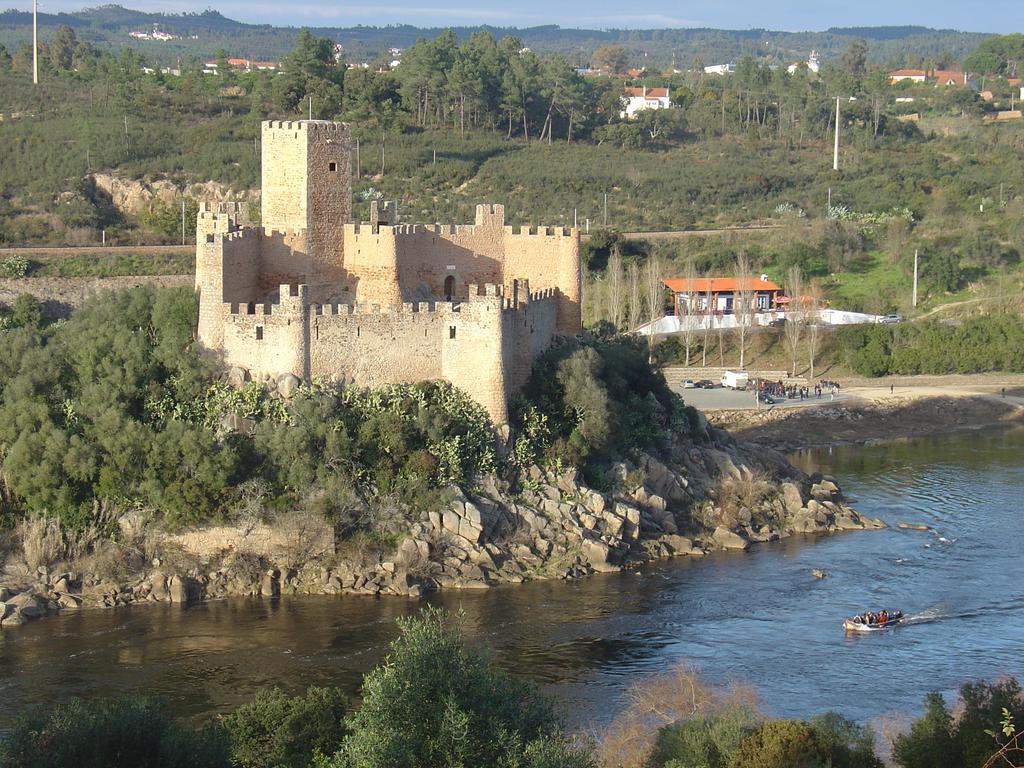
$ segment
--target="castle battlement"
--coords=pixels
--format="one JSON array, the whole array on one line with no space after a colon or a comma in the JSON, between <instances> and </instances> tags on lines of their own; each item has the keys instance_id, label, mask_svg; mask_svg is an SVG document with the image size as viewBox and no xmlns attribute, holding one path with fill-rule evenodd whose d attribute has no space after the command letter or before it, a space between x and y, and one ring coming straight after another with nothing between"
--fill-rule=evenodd
<instances>
[{"instance_id":1,"label":"castle battlement","mask_svg":"<svg viewBox=\"0 0 1024 768\"><path fill-rule=\"evenodd\" d=\"M333 121L301 119L299 120L275 120L263 121L262 125L264 130L303 131L312 134L345 135L349 133L347 125Z\"/></svg>"}]
</instances>

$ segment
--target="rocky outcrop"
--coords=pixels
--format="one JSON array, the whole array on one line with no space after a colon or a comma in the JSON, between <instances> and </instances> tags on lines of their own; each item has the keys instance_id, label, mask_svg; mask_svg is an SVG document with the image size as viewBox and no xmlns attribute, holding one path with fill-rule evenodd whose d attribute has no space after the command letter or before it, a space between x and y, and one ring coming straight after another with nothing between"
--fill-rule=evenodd
<instances>
[{"instance_id":1,"label":"rocky outcrop","mask_svg":"<svg viewBox=\"0 0 1024 768\"><path fill-rule=\"evenodd\" d=\"M492 476L479 478L471 493L454 487L445 506L423 512L408 520L393 549L353 552L320 517L294 511L275 522L215 527L164 536L152 545L182 554L177 565L156 559L130 580L113 580L86 573L39 571L35 582L0 590L4 612L1 626L8 627L59 610L150 602L185 603L234 595L259 596L266 599L309 593L419 596L440 589L485 589L494 585L538 579L569 579L630 568L659 557L699 557L714 551L744 551L755 544L793 536L882 527L881 521L866 519L847 506L833 478L804 475L773 450L737 443L726 433L709 428L706 441L681 445L667 458L638 454L611 467L608 477L613 486L604 492L587 486L574 470L555 474L533 466L515 487ZM128 540L143 527L139 518L122 518L122 538Z\"/></svg>"},{"instance_id":2,"label":"rocky outcrop","mask_svg":"<svg viewBox=\"0 0 1024 768\"><path fill-rule=\"evenodd\" d=\"M247 190L236 190L211 181L182 187L169 180L149 177L141 179L127 179L107 174L97 173L86 176L82 190L92 202L113 207L125 214L134 216L146 211L154 199L170 204L184 195L196 200L220 201L233 200L246 200L252 202L258 199L258 193Z\"/></svg>"}]
</instances>

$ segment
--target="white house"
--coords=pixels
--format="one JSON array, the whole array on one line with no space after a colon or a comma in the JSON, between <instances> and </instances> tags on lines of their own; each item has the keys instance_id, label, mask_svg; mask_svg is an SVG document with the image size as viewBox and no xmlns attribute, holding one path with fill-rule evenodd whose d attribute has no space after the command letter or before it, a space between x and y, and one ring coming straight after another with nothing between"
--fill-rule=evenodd
<instances>
[{"instance_id":1,"label":"white house","mask_svg":"<svg viewBox=\"0 0 1024 768\"><path fill-rule=\"evenodd\" d=\"M787 66L787 71L790 75L794 73L804 65L810 72L817 74L820 69L820 58L818 52L814 50L812 50L806 62L798 62L792 63Z\"/></svg>"},{"instance_id":2,"label":"white house","mask_svg":"<svg viewBox=\"0 0 1024 768\"><path fill-rule=\"evenodd\" d=\"M644 87L625 87L623 95L624 108L620 113L620 118L632 118L639 111L645 109L652 109L671 108L670 91L669 87L657 88Z\"/></svg>"},{"instance_id":3,"label":"white house","mask_svg":"<svg viewBox=\"0 0 1024 768\"><path fill-rule=\"evenodd\" d=\"M704 69L705 74L716 75L723 75L732 74L735 70L735 65L731 64L720 64L705 66Z\"/></svg>"}]
</instances>

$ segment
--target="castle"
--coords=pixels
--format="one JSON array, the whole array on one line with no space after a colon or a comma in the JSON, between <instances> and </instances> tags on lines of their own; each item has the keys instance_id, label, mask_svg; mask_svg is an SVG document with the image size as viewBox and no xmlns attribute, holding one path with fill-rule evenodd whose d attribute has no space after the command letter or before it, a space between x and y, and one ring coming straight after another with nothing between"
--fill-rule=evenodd
<instances>
[{"instance_id":1,"label":"castle","mask_svg":"<svg viewBox=\"0 0 1024 768\"><path fill-rule=\"evenodd\" d=\"M447 379L485 407L496 425L508 421L507 400L527 381L534 357L549 347L557 335L574 335L581 331L579 232L561 227L506 227L503 205L478 205L474 225L400 225L395 203L370 203L370 222L353 223L349 133L346 124L319 120L265 121L262 126L261 226L251 226L240 203L202 204L197 220L196 287L199 297L198 339L202 348L228 366L246 368L255 379L291 374L304 379L330 377L363 386L434 379Z\"/></svg>"}]
</instances>

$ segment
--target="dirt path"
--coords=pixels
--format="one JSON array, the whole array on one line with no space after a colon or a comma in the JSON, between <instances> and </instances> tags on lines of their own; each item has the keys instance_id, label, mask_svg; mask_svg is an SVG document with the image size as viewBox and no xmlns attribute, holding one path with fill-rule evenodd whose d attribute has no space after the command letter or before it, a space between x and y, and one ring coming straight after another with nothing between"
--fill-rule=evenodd
<instances>
[{"instance_id":1,"label":"dirt path","mask_svg":"<svg viewBox=\"0 0 1024 768\"><path fill-rule=\"evenodd\" d=\"M0 248L0 258L9 255L19 255L27 257L51 257L92 255L99 257L111 255L127 254L144 255L188 253L194 252L195 246L185 245L141 245L139 246L86 246L64 247L22 247Z\"/></svg>"}]
</instances>

